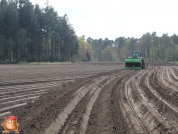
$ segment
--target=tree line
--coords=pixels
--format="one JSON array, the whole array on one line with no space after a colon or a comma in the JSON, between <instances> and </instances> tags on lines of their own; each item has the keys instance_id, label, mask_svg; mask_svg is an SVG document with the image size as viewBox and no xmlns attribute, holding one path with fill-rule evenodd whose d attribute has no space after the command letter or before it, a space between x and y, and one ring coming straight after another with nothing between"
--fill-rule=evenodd
<instances>
[{"instance_id":1,"label":"tree line","mask_svg":"<svg viewBox=\"0 0 178 134\"><path fill-rule=\"evenodd\" d=\"M74 29L70 23L67 15L59 16L52 6L46 1L46 7L40 8L39 4L34 5L28 0L1 0L0 3L0 63L7 63L30 62L50 62L81 61L86 55L86 50L90 50L91 54L91 61L124 61L131 53L132 50L141 51L145 60L154 62L155 61L178 61L178 35L175 34L169 37L168 34L163 34L161 37L156 35L156 32L142 34L144 35L140 38L131 38L119 37L114 40L111 40L107 38L103 39L94 39L89 36L86 40L84 35L78 38Z\"/></svg>"},{"instance_id":2,"label":"tree line","mask_svg":"<svg viewBox=\"0 0 178 134\"><path fill-rule=\"evenodd\" d=\"M47 2L46 7L42 9L38 4L34 5L28 0L1 0L0 3L0 63L15 63L24 61L27 62L34 62L49 61L53 62L54 61L72 61L76 56L78 52L78 44L77 37L74 30L72 26L69 22L68 18L66 14L63 16L59 16L52 6Z\"/></svg>"},{"instance_id":3,"label":"tree line","mask_svg":"<svg viewBox=\"0 0 178 134\"><path fill-rule=\"evenodd\" d=\"M153 62L158 61L177 61L178 59L178 35L174 34L172 36L168 36L168 34L163 34L161 37L156 35L156 32L148 33L150 32L143 34L144 35L140 38L131 38L119 37L114 40L115 41L107 39L109 38L101 39L103 38L97 39L93 39L90 37L85 40L92 45L92 52L93 60L98 61L124 61L125 59L126 58L130 56L132 51L140 51L143 55L145 61Z\"/></svg>"}]
</instances>

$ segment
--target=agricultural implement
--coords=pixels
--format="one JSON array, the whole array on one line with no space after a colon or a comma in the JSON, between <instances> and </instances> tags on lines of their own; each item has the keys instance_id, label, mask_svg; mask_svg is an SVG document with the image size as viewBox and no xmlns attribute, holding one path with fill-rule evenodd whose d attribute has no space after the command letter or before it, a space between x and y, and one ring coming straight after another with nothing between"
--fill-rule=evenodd
<instances>
[{"instance_id":1,"label":"agricultural implement","mask_svg":"<svg viewBox=\"0 0 178 134\"><path fill-rule=\"evenodd\" d=\"M86 55L83 59L83 62L89 62L91 59L91 55L89 50L86 50Z\"/></svg>"},{"instance_id":2,"label":"agricultural implement","mask_svg":"<svg viewBox=\"0 0 178 134\"><path fill-rule=\"evenodd\" d=\"M141 54L139 51L133 51L132 54L132 56L127 58L126 60L125 58L125 70L138 70L145 69L146 65L145 67L145 63Z\"/></svg>"}]
</instances>

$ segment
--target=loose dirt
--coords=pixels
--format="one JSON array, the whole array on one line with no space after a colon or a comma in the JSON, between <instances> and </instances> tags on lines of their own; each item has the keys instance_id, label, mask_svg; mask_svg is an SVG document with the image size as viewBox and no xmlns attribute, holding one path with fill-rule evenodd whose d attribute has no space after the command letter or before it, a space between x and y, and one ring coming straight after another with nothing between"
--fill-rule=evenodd
<instances>
[{"instance_id":1,"label":"loose dirt","mask_svg":"<svg viewBox=\"0 0 178 134\"><path fill-rule=\"evenodd\" d=\"M116 134L120 133L130 134L141 133L146 134L169 133L178 134L178 87L178 68L175 64L161 63L149 63L146 69L137 71L131 70L124 70L124 63L90 63L39 65L0 65L0 122L4 121L4 117L11 115L17 116L17 120L20 125L19 130L21 134ZM4 131L1 126L0 131Z\"/></svg>"}]
</instances>

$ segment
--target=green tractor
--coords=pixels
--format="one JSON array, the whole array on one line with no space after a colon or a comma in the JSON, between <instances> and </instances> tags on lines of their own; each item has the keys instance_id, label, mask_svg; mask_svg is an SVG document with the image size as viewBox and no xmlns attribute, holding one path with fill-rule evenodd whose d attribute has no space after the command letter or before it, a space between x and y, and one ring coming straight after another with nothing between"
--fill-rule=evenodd
<instances>
[{"instance_id":1,"label":"green tractor","mask_svg":"<svg viewBox=\"0 0 178 134\"><path fill-rule=\"evenodd\" d=\"M147 68L146 67L145 63L142 57L142 56L139 51L133 51L132 53L132 57L127 57L129 58L125 59L125 70L139 70Z\"/></svg>"}]
</instances>

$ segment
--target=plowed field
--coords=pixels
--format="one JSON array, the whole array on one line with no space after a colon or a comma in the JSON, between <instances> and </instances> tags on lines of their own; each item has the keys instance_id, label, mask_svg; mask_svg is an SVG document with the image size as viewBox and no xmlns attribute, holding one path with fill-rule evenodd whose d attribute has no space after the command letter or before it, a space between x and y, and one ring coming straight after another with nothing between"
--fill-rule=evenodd
<instances>
[{"instance_id":1,"label":"plowed field","mask_svg":"<svg viewBox=\"0 0 178 134\"><path fill-rule=\"evenodd\" d=\"M166 134L170 133L174 134L178 134L178 66L171 64L160 64L150 63L146 69L137 71L133 70L124 70L124 64L120 63L82 63L78 64L62 64L40 65L0 65L0 124L4 121L4 117L11 115L17 116L17 121L20 125L19 128L20 134L138 134L159 134L161 133ZM0 132L2 132L4 128L0 127Z\"/></svg>"}]
</instances>

